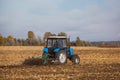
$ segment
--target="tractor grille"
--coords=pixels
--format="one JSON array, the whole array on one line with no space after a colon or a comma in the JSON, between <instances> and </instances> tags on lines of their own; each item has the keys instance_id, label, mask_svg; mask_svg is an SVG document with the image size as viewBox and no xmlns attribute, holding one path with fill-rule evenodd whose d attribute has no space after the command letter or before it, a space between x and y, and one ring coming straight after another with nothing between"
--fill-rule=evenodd
<instances>
[{"instance_id":1,"label":"tractor grille","mask_svg":"<svg viewBox=\"0 0 120 80\"><path fill-rule=\"evenodd\" d=\"M54 50L54 48L52 47L48 49L48 53L52 54Z\"/></svg>"}]
</instances>

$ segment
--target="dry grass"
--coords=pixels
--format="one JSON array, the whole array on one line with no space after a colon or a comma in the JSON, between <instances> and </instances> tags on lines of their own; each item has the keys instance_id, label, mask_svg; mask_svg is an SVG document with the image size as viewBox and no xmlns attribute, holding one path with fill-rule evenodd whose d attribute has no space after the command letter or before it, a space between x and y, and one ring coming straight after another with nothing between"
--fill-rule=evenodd
<instances>
[{"instance_id":1,"label":"dry grass","mask_svg":"<svg viewBox=\"0 0 120 80\"><path fill-rule=\"evenodd\" d=\"M48 66L40 65L23 65L24 60L33 57L40 57L42 53L42 48L44 47L34 46L27 46L21 47L23 46L19 46L9 47L11 46L6 47L2 46L4 47L0 47L0 80L57 80L55 79L62 80L70 80L74 79L81 80L119 80L120 78L120 48L106 48L88 47L73 47L74 51L79 55L81 59L81 63L78 65L73 65L69 60L68 63L65 65L46 65ZM34 60L33 63L38 61L39 60Z\"/></svg>"}]
</instances>

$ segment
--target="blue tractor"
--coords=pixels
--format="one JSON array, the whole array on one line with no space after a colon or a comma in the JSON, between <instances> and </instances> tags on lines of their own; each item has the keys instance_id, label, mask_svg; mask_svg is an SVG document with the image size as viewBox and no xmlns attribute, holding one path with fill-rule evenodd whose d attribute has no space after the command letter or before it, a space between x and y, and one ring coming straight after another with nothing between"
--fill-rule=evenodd
<instances>
[{"instance_id":1,"label":"blue tractor","mask_svg":"<svg viewBox=\"0 0 120 80\"><path fill-rule=\"evenodd\" d=\"M69 37L68 39L66 36L50 36L46 39L46 43L44 44L46 44L43 50L42 59L43 57L44 63L44 64L48 63L48 59L49 60L52 62L59 64L63 64L67 63L67 59L71 60L74 64L79 64L80 62L80 57L76 54L74 54L74 52L72 48L71 48L69 43L70 43Z\"/></svg>"}]
</instances>

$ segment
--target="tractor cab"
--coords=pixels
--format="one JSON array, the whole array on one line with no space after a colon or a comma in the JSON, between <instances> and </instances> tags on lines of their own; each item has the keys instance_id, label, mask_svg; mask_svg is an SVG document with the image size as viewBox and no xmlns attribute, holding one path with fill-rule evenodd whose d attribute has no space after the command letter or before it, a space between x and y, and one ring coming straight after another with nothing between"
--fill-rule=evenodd
<instances>
[{"instance_id":1,"label":"tractor cab","mask_svg":"<svg viewBox=\"0 0 120 80\"><path fill-rule=\"evenodd\" d=\"M47 47L50 47L48 48L52 47L56 48L54 47L65 48L67 46L66 43L66 39L64 38L61 39L57 38L59 39L53 38L48 38L47 41Z\"/></svg>"},{"instance_id":2,"label":"tractor cab","mask_svg":"<svg viewBox=\"0 0 120 80\"><path fill-rule=\"evenodd\" d=\"M74 52L72 48L70 48L69 43L68 45L69 39L65 36L49 36L46 40L46 44L45 42L46 45L43 50L43 58L45 54L46 57L46 54L49 59L50 59L50 58L54 60L58 60L56 61L60 64L62 64L66 63L68 57L73 63L74 63L78 64L80 61L79 56L74 54Z\"/></svg>"},{"instance_id":3,"label":"tractor cab","mask_svg":"<svg viewBox=\"0 0 120 80\"><path fill-rule=\"evenodd\" d=\"M66 45L67 41L67 38L63 37L56 37L58 38L53 37L49 37L47 40L47 47L50 48L52 47L57 48L55 47L63 48L67 47L67 43Z\"/></svg>"},{"instance_id":4,"label":"tractor cab","mask_svg":"<svg viewBox=\"0 0 120 80\"><path fill-rule=\"evenodd\" d=\"M63 36L49 36L47 39L46 44L47 49L48 47L48 52L51 53L56 53L60 51L58 50L63 50L67 48L68 44L67 46L67 37Z\"/></svg>"}]
</instances>

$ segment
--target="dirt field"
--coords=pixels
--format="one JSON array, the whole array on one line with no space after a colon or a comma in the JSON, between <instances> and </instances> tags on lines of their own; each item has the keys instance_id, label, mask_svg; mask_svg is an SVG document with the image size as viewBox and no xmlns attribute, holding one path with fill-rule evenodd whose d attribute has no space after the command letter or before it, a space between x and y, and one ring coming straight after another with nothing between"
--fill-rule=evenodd
<instances>
[{"instance_id":1,"label":"dirt field","mask_svg":"<svg viewBox=\"0 0 120 80\"><path fill-rule=\"evenodd\" d=\"M40 57L40 56L42 53L42 48L44 47L25 47L18 46L14 47L0 47L0 80L120 80L120 48L106 48L88 47L73 47L75 52L76 53L80 56L81 60L80 64L78 65L73 65L68 59L68 63L64 65L23 65L24 60L29 58L32 57Z\"/></svg>"}]
</instances>

